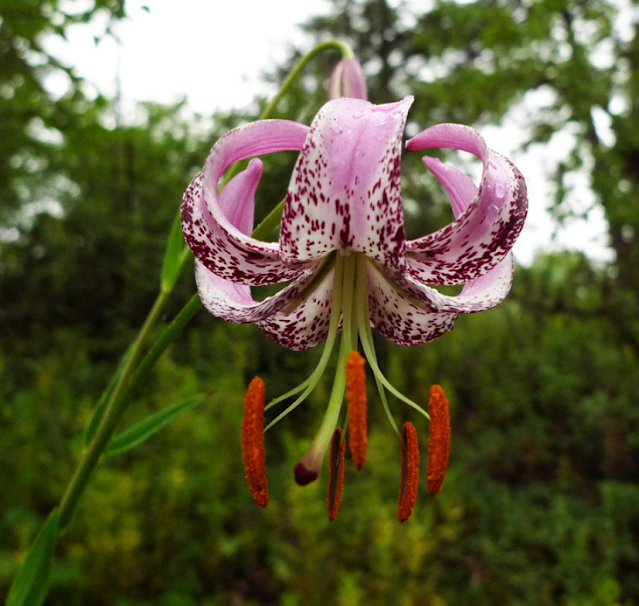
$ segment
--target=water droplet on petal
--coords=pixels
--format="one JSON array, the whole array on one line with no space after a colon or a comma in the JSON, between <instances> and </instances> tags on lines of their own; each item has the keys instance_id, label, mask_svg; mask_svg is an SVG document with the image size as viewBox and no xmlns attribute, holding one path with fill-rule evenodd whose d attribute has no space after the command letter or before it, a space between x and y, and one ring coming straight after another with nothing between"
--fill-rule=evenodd
<instances>
[{"instance_id":1,"label":"water droplet on petal","mask_svg":"<svg viewBox=\"0 0 639 606\"><path fill-rule=\"evenodd\" d=\"M396 103L387 103L389 104L375 105L371 108L372 113L373 112L391 112L396 109Z\"/></svg>"},{"instance_id":2,"label":"water droplet on petal","mask_svg":"<svg viewBox=\"0 0 639 606\"><path fill-rule=\"evenodd\" d=\"M498 183L495 188L495 194L498 199L502 199L505 197L506 191L504 187L501 183Z\"/></svg>"},{"instance_id":3,"label":"water droplet on petal","mask_svg":"<svg viewBox=\"0 0 639 606\"><path fill-rule=\"evenodd\" d=\"M331 131L336 134L340 134L344 131L337 125L332 125L331 127Z\"/></svg>"},{"instance_id":4,"label":"water droplet on petal","mask_svg":"<svg viewBox=\"0 0 639 606\"><path fill-rule=\"evenodd\" d=\"M364 116L364 112L362 111L358 112L357 112L352 115L353 119L359 119L363 117Z\"/></svg>"}]
</instances>

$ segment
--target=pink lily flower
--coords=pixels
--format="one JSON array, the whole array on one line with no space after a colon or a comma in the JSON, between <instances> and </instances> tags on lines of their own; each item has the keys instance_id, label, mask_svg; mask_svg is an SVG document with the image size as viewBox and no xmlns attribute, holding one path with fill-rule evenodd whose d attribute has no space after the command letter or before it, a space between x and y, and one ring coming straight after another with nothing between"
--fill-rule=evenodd
<instances>
[{"instance_id":1,"label":"pink lily flower","mask_svg":"<svg viewBox=\"0 0 639 606\"><path fill-rule=\"evenodd\" d=\"M524 224L527 210L526 186L522 175L510 161L488 147L478 132L469 127L449 123L430 127L408 141L406 149L451 148L473 153L484 165L479 185L458 170L426 156L423 164L436 176L449 195L455 220L444 228L416 240L406 241L400 189L400 160L404 128L412 96L395 103L376 106L362 99L338 98L326 103L309 126L285 120L257 121L230 131L215 144L204 165L185 193L182 208L183 235L196 256L196 281L201 300L208 311L226 321L255 324L268 336L289 349L304 350L326 341L325 351L315 372L300 386L270 404L299 393L299 397L277 420L304 399L320 379L341 330L340 358L326 416L308 452L296 468L296 480L303 485L316 478L336 427L345 389L344 361L360 341L382 396L384 387L412 406L418 407L392 387L378 368L372 341L371 326L395 343L412 346L427 343L450 330L459 314L484 311L500 303L511 289L514 265L511 249ZM254 197L262 172L262 160L255 158L218 193L218 184L225 170L235 161L285 150L300 151L288 190L278 242L269 243L252 239ZM250 287L293 280L278 293L259 302L252 299ZM465 284L458 296L444 295L430 285Z\"/></svg>"}]
</instances>

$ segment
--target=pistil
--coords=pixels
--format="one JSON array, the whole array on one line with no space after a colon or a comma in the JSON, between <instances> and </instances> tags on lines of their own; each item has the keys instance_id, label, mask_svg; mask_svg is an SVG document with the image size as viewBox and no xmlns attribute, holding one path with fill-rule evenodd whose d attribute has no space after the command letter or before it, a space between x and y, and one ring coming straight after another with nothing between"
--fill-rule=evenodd
<instances>
[{"instance_id":1,"label":"pistil","mask_svg":"<svg viewBox=\"0 0 639 606\"><path fill-rule=\"evenodd\" d=\"M301 485L305 485L317 479L325 453L330 443L337 424L346 388L346 362L351 351L356 348L357 340L356 326L353 320L353 310L356 268L357 259L355 254L336 254L336 277L343 274L343 280L341 284L336 278L334 286L334 305L337 299L341 301L342 333L335 377L327 409L321 425L314 439L305 455L295 467L294 474L296 482ZM339 313L335 306L332 314Z\"/></svg>"}]
</instances>

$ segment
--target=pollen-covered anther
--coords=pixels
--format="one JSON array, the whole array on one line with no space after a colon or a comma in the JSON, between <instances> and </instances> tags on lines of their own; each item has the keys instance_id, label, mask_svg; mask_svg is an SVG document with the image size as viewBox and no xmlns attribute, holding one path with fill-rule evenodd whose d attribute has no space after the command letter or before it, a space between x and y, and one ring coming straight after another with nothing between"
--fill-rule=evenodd
<instances>
[{"instance_id":1,"label":"pollen-covered anther","mask_svg":"<svg viewBox=\"0 0 639 606\"><path fill-rule=\"evenodd\" d=\"M403 426L402 437L403 444L401 453L402 465L398 507L398 517L401 522L408 520L412 514L417 497L419 477L419 466L420 456L416 430L412 423L408 422Z\"/></svg>"},{"instance_id":2,"label":"pollen-covered anther","mask_svg":"<svg viewBox=\"0 0 639 606\"><path fill-rule=\"evenodd\" d=\"M259 506L264 507L269 503L265 462L264 433L264 419L265 383L259 377L255 377L250 383L244 399L244 416L242 424L242 446L246 479L254 499Z\"/></svg>"},{"instance_id":3,"label":"pollen-covered anther","mask_svg":"<svg viewBox=\"0 0 639 606\"><path fill-rule=\"evenodd\" d=\"M437 494L441 490L448 465L451 435L449 411L449 402L442 387L438 385L431 386L429 401L430 429L428 452L427 485L427 489L430 494Z\"/></svg>"},{"instance_id":4,"label":"pollen-covered anther","mask_svg":"<svg viewBox=\"0 0 639 606\"><path fill-rule=\"evenodd\" d=\"M349 446L352 458L357 469L361 470L365 463L367 442L367 402L365 360L357 351L350 351L345 367L346 371L346 396L348 404L349 436Z\"/></svg>"},{"instance_id":5,"label":"pollen-covered anther","mask_svg":"<svg viewBox=\"0 0 639 606\"><path fill-rule=\"evenodd\" d=\"M327 504L329 521L333 521L337 515L343 488L344 472L345 450L346 444L342 437L342 429L338 427L335 430L331 442L330 456L329 477L327 496Z\"/></svg>"}]
</instances>

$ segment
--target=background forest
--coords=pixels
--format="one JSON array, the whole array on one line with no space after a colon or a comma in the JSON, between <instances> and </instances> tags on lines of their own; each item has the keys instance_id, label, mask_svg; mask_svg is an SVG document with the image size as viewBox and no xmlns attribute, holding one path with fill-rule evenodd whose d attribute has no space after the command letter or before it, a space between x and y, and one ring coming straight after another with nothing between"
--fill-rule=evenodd
<instances>
[{"instance_id":1,"label":"background forest","mask_svg":"<svg viewBox=\"0 0 639 606\"><path fill-rule=\"evenodd\" d=\"M553 211L558 222L574 215L569 176L585 169L595 204L603 210L614 258L606 264L569 250L538 255L530 267L518 267L511 296L495 310L459 319L455 330L427 346L407 350L379 339L380 362L395 386L418 402L426 402L431 383L442 383L450 397L453 431L450 469L442 493L431 498L422 487L412 519L401 525L396 518L401 454L372 388L368 466L358 474L348 467L338 520L328 523L325 502L326 477L303 489L292 483L292 468L305 451L326 402L330 379L265 438L272 504L259 511L245 486L239 435L243 395L248 381L258 373L275 395L297 384L313 370L319 351L296 354L272 343L254 326L229 325L201 311L158 364L124 421L125 425L194 394L209 393L205 401L138 448L107 461L98 472L57 552L49 606L321 605L584 606L639 605L639 24L629 6L622 17L631 36L618 35L618 3L605 0L479 0L465 4L435 0L429 13L415 13L410 1L334 0L332 11L305 26L317 41L338 37L351 43L368 76L370 101L380 103L415 94L408 130L449 120L481 127L498 123L533 90L552 100L527 116L528 141L554 145L554 134L570 126L575 147L555 169ZM123 351L136 333L156 295L166 239L181 196L215 140L232 126L255 119L263 98L249 111L213 116L212 123L185 115L181 107L144 104L135 123L116 123L114 100L88 97L72 70L46 54L41 44L46 36L62 36L70 24L108 11L114 21L125 18L125 0L95 0L85 14L66 14L58 0L0 0L0 599L4 599L11 580L47 514L56 506L80 455L84 428ZM426 233L450 221L447 198L412 153L403 159L404 194L410 236ZM325 100L326 80L338 56L319 56L280 107L280 116L308 122ZM270 156L258 194L258 216L284 194L295 156ZM66 71L72 82L69 94L56 99L43 88L43 77L55 70ZM172 297L167 322L195 291L189 266ZM393 403L397 421L413 420L424 443L428 424L411 409ZM607 116L611 135L603 139L592 116ZM303 49L269 79L280 82Z\"/></svg>"}]
</instances>

